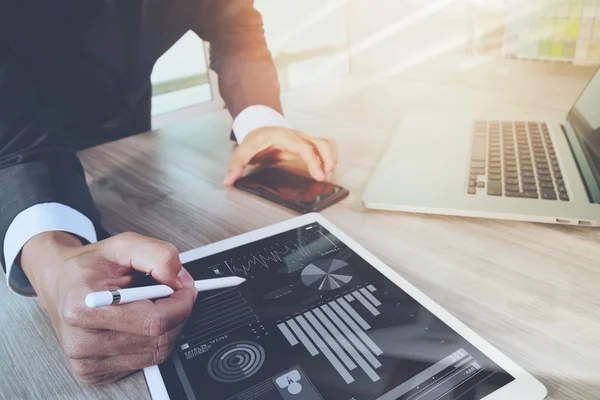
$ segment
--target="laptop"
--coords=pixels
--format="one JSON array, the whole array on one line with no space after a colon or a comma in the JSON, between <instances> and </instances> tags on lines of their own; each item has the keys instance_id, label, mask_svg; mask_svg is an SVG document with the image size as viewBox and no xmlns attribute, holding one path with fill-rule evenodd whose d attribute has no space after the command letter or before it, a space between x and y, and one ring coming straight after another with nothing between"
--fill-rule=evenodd
<instances>
[{"instance_id":1,"label":"laptop","mask_svg":"<svg viewBox=\"0 0 600 400\"><path fill-rule=\"evenodd\" d=\"M387 152L371 180L363 197L364 206L373 209L504 219L588 226L600 226L600 72L597 71L563 121L509 115L475 116L451 114L437 114L409 115L403 120Z\"/></svg>"}]
</instances>

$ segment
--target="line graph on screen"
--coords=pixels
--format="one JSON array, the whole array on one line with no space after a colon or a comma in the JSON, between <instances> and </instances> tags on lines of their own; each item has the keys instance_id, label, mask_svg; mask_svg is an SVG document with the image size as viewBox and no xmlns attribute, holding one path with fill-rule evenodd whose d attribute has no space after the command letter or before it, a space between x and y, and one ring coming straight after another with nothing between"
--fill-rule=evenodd
<instances>
[{"instance_id":1,"label":"line graph on screen","mask_svg":"<svg viewBox=\"0 0 600 400\"><path fill-rule=\"evenodd\" d=\"M318 230L303 232L297 240L289 240L273 244L262 249L256 250L235 258L224 261L225 265L232 274L245 277L251 276L256 271L256 267L267 269L280 266L284 264L291 270L286 272L291 272L297 268L302 268L307 257L323 255L339 250L339 247L325 234Z\"/></svg>"}]
</instances>

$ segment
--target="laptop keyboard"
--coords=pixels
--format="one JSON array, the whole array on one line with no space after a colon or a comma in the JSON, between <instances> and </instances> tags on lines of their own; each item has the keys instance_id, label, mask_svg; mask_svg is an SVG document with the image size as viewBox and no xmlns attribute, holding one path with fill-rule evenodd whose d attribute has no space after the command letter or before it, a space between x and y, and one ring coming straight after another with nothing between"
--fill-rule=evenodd
<instances>
[{"instance_id":1,"label":"laptop keyboard","mask_svg":"<svg viewBox=\"0 0 600 400\"><path fill-rule=\"evenodd\" d=\"M482 192L492 196L499 196L560 201L569 201L569 197L563 177L550 136L547 124L535 122L509 121L476 121L474 125L470 170L468 180L467 193L473 195Z\"/></svg>"}]
</instances>

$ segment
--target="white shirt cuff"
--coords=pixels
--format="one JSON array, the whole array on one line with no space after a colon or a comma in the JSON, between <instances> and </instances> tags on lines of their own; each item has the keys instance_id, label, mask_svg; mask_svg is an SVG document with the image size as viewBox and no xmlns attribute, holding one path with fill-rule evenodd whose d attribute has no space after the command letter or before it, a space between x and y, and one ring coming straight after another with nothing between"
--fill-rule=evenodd
<instances>
[{"instance_id":1,"label":"white shirt cuff","mask_svg":"<svg viewBox=\"0 0 600 400\"><path fill-rule=\"evenodd\" d=\"M17 258L25 244L32 238L41 233L52 231L62 231L74 234L92 243L97 241L96 231L93 224L86 216L70 207L57 203L42 203L30 207L18 214L8 227L4 242L4 249L7 284L12 291L23 296L35 296L35 292L18 262Z\"/></svg>"},{"instance_id":2,"label":"white shirt cuff","mask_svg":"<svg viewBox=\"0 0 600 400\"><path fill-rule=\"evenodd\" d=\"M242 143L243 139L250 133L255 130L264 127L280 126L284 127L291 128L291 124L285 119L285 117L275 110L267 106L261 105L254 105L246 108L233 120L233 131L238 143Z\"/></svg>"}]
</instances>

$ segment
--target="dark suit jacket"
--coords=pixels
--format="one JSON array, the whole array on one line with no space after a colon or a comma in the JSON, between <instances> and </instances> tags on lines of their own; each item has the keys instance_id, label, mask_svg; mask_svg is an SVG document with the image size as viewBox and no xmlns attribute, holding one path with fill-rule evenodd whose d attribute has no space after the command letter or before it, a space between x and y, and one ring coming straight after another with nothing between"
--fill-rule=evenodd
<instances>
[{"instance_id":1,"label":"dark suit jacket","mask_svg":"<svg viewBox=\"0 0 600 400\"><path fill-rule=\"evenodd\" d=\"M265 41L261 16L254 8L252 0L0 0L0 262L4 262L3 244L6 232L12 220L22 211L33 205L48 202L58 202L74 208L90 218L101 236L100 218L87 186L81 164L74 152L81 149L150 129L150 76L154 63L187 31L192 30L211 44L211 68L218 73L220 91L233 117L250 105L263 104L281 112L279 86L275 69Z\"/></svg>"}]
</instances>

